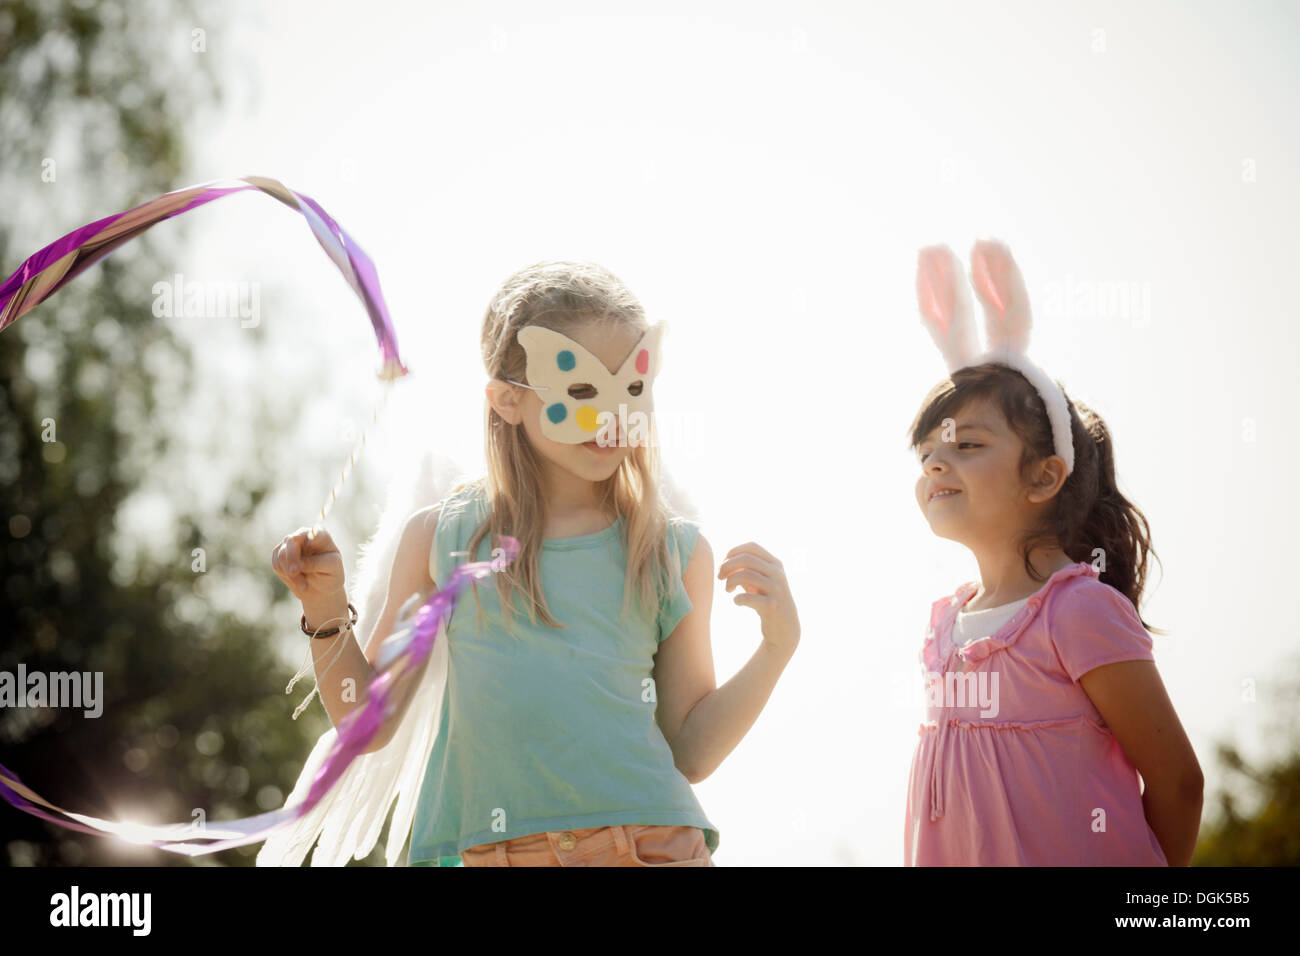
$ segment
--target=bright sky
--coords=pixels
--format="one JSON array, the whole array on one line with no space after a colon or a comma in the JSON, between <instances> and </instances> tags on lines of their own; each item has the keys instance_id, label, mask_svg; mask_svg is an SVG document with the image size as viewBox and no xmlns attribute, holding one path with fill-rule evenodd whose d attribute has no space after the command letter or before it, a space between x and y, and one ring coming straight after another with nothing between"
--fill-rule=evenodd
<instances>
[{"instance_id":1,"label":"bright sky","mask_svg":"<svg viewBox=\"0 0 1300 956\"><path fill-rule=\"evenodd\" d=\"M1155 572L1144 616L1173 635L1156 638L1157 663L1213 788L1220 780L1212 744L1234 736L1258 754L1277 711L1267 686L1296 647L1286 549L1297 533L1296 508L1284 491L1300 470L1286 422L1298 337L1280 277L1295 267L1299 20L1295 5L1187 3L655 3L640 13L611 13L609 3L380 4L285 3L246 7L228 23L204 24L210 51L228 45L246 95L194 134L195 182L254 173L274 177L320 201L376 261L411 377L387 425L480 468L483 370L476 343L484 307L505 276L538 258L587 257L609 266L669 328L655 404L664 420L684 423L665 451L671 475L689 492L716 556L753 539L784 560L798 605L803 642L753 730L696 795L722 835L717 864L900 864L908 768L921 715L917 658L930 602L979 575L967 550L932 535L916 506L905 428L944 365L918 320L914 286L916 249L944 241L965 258L975 237L999 236L1012 246L1037 307L1030 355L1109 422L1123 489L1148 515L1165 573ZM176 259L189 278L242 277L262 281L266 329L284 376L260 382L236 366L246 351L212 349L206 373L270 395L315 388L301 441L370 415L378 353L363 313L299 219L250 194L188 216L195 245ZM712 625L719 682L742 667L760 637L754 611L733 605L719 582ZM305 524L335 475L293 475ZM359 466L384 476L386 448L376 445ZM1257 700L1242 700L1245 681L1258 681Z\"/></svg>"}]
</instances>

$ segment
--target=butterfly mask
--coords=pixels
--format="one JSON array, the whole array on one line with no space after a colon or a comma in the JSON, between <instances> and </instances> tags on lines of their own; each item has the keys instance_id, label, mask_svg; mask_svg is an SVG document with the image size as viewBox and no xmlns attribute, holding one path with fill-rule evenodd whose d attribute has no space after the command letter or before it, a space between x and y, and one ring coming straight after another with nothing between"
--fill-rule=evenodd
<instances>
[{"instance_id":1,"label":"butterfly mask","mask_svg":"<svg viewBox=\"0 0 1300 956\"><path fill-rule=\"evenodd\" d=\"M660 343L665 326L661 321L646 331L616 372L611 373L601 360L571 338L551 329L534 325L520 329L517 339L526 352L526 383L511 382L537 391L542 402L540 425L543 436L560 443L575 444L596 441L602 444L625 443L630 446L652 444L653 412L652 383L659 370Z\"/></svg>"}]
</instances>

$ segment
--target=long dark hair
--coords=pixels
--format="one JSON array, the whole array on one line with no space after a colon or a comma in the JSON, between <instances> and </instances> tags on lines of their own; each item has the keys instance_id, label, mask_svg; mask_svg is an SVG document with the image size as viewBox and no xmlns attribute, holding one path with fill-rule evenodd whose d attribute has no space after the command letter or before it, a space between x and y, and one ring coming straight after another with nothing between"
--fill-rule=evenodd
<instances>
[{"instance_id":1,"label":"long dark hair","mask_svg":"<svg viewBox=\"0 0 1300 956\"><path fill-rule=\"evenodd\" d=\"M1058 545L1072 560L1094 563L1099 549L1102 560L1100 580L1122 592L1137 610L1147 581L1148 557L1159 559L1152 546L1149 525L1143 513L1118 490L1115 473L1113 443L1104 420L1084 403L1072 401L1066 393L1075 452L1075 467L1054 498L1042 524L1026 531L1019 540L1027 574L1035 581L1046 580L1031 564L1030 551L1040 545ZM955 418L958 411L974 400L988 399L1000 409L1005 420L1024 445L1019 467L1022 481L1029 481L1034 465L1055 453L1050 423L1040 395L1020 372L999 364L984 364L957 370L930 390L910 428L910 448L915 449L945 418ZM1165 633L1143 622L1143 626L1155 633Z\"/></svg>"}]
</instances>

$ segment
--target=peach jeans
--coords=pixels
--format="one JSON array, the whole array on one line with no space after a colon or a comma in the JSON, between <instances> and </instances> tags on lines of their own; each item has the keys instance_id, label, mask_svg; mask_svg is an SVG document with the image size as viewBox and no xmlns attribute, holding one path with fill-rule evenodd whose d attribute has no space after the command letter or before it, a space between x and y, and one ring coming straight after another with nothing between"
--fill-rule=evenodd
<instances>
[{"instance_id":1,"label":"peach jeans","mask_svg":"<svg viewBox=\"0 0 1300 956\"><path fill-rule=\"evenodd\" d=\"M711 866L711 857L701 828L689 826L633 825L544 832L495 843L483 844L469 848L459 853L465 866Z\"/></svg>"}]
</instances>

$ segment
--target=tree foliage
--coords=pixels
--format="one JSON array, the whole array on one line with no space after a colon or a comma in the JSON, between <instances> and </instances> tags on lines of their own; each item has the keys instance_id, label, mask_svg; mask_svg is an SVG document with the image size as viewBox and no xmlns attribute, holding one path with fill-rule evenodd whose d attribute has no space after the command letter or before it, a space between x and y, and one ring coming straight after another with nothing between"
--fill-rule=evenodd
<instances>
[{"instance_id":1,"label":"tree foliage","mask_svg":"<svg viewBox=\"0 0 1300 956\"><path fill-rule=\"evenodd\" d=\"M273 633L296 616L287 591L270 570L260 517L272 478L254 457L236 483L220 516L195 513L182 476L168 488L174 518L152 547L124 561L121 526L124 507L145 480L167 472L172 441L163 412L183 401L194 358L188 345L152 313L150 288L171 271L156 230L125 244L0 335L0 671L103 672L103 715L93 719L70 707L0 709L0 761L52 802L79 813L145 822L189 822L200 810L210 823L280 807L317 735L330 724L319 705L290 722L285 667L274 651ZM217 25L218 7L161 3L5 0L0 9L0 269L7 276L32 252L74 228L186 184L191 118L221 102L217 54L194 49L195 27ZM3 850L10 865L249 865L257 847L193 859L59 828L3 805ZM237 581L252 604L277 610L252 621L223 605L217 592ZM219 567L196 573L191 553L200 546ZM173 245L192 224L179 219L162 227Z\"/></svg>"},{"instance_id":2,"label":"tree foliage","mask_svg":"<svg viewBox=\"0 0 1300 956\"><path fill-rule=\"evenodd\" d=\"M1271 754L1249 761L1235 743L1220 742L1215 754L1226 781L1217 794L1215 813L1201 829L1192 866L1300 866L1300 666L1292 666L1290 677L1272 681L1255 705L1270 708L1266 730Z\"/></svg>"}]
</instances>

